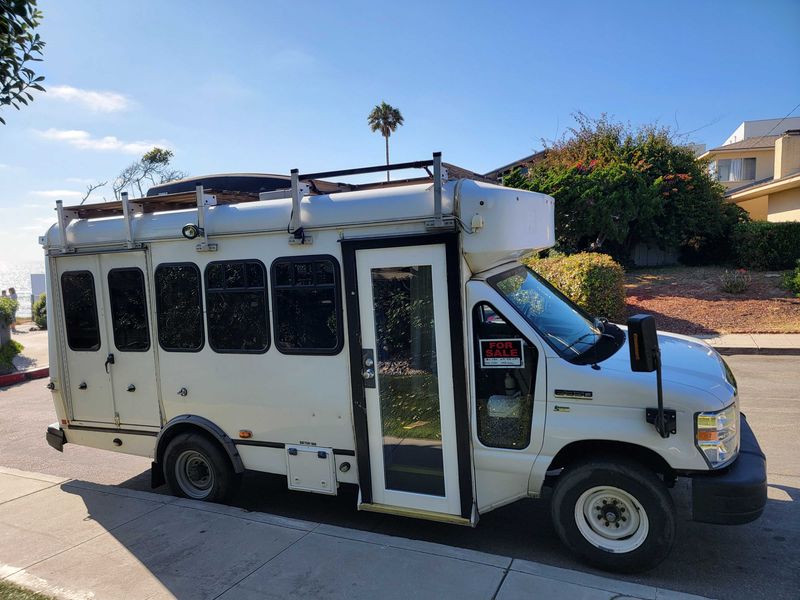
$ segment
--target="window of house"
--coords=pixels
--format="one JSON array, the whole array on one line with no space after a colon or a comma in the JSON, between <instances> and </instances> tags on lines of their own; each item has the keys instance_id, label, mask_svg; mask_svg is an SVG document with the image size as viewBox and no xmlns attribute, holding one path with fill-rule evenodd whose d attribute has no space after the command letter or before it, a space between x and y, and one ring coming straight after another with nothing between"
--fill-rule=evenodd
<instances>
[{"instance_id":1,"label":"window of house","mask_svg":"<svg viewBox=\"0 0 800 600\"><path fill-rule=\"evenodd\" d=\"M70 348L76 351L96 351L101 347L93 274L88 271L68 271L61 274L61 285L67 341Z\"/></svg>"},{"instance_id":2,"label":"window of house","mask_svg":"<svg viewBox=\"0 0 800 600\"><path fill-rule=\"evenodd\" d=\"M266 271L263 264L256 260L213 262L206 267L205 273L207 320L209 344L214 351L222 353L265 353L269 346L268 305L266 282Z\"/></svg>"},{"instance_id":3,"label":"window of house","mask_svg":"<svg viewBox=\"0 0 800 600\"><path fill-rule=\"evenodd\" d=\"M115 348L121 351L147 351L150 347L150 339L148 323L144 276L140 268L120 268L110 270L108 274L109 299L110 303Z\"/></svg>"},{"instance_id":4,"label":"window of house","mask_svg":"<svg viewBox=\"0 0 800 600\"><path fill-rule=\"evenodd\" d=\"M335 258L326 255L275 259L271 268L273 313L276 345L280 352L287 354L337 354L343 346L342 315L341 307L339 266Z\"/></svg>"},{"instance_id":5,"label":"window of house","mask_svg":"<svg viewBox=\"0 0 800 600\"><path fill-rule=\"evenodd\" d=\"M473 310L473 326L475 365L474 370L478 437L483 446L510 449L525 449L530 442L536 371L538 352L521 333L488 303L478 303Z\"/></svg>"},{"instance_id":6,"label":"window of house","mask_svg":"<svg viewBox=\"0 0 800 600\"><path fill-rule=\"evenodd\" d=\"M756 158L738 158L736 159L718 159L715 163L714 168L718 181L726 182L747 181L755 180L756 174Z\"/></svg>"},{"instance_id":7,"label":"window of house","mask_svg":"<svg viewBox=\"0 0 800 600\"><path fill-rule=\"evenodd\" d=\"M196 352L202 349L204 342L200 271L196 265L188 263L162 264L157 267L155 273L156 306L159 343L164 350L178 352Z\"/></svg>"}]
</instances>

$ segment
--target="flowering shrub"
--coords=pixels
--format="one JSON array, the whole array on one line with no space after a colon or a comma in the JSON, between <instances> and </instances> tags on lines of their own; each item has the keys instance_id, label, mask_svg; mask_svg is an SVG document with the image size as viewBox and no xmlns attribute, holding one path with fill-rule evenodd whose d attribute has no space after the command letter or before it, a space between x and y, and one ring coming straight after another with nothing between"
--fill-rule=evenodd
<instances>
[{"instance_id":1,"label":"flowering shrub","mask_svg":"<svg viewBox=\"0 0 800 600\"><path fill-rule=\"evenodd\" d=\"M751 282L751 277L746 269L739 269L731 271L726 269L720 276L720 288L723 292L736 294L744 292L749 286Z\"/></svg>"},{"instance_id":2,"label":"flowering shrub","mask_svg":"<svg viewBox=\"0 0 800 600\"><path fill-rule=\"evenodd\" d=\"M674 133L656 125L647 125L634 129L604 115L596 120L578 112L575 116L576 124L564 138L545 145L546 152L524 169L516 169L504 179L504 185L545 193L555 198L555 230L558 245L575 251L600 249L622 263L630 261L632 251L641 241L668 250L684 250L695 264L713 262L730 256L729 240L733 224L750 219L744 209L724 201L722 185L711 178L706 164L697 160L693 152L683 145Z\"/></svg>"}]
</instances>

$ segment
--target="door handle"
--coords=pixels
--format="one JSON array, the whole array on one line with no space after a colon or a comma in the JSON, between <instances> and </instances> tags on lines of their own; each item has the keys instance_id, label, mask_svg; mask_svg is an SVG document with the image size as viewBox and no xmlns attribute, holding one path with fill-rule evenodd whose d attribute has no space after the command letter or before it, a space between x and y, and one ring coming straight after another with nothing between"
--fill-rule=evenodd
<instances>
[{"instance_id":1,"label":"door handle","mask_svg":"<svg viewBox=\"0 0 800 600\"><path fill-rule=\"evenodd\" d=\"M115 364L115 358L113 353L109 353L107 356L105 363L105 369L106 373L109 373L109 365L111 365Z\"/></svg>"},{"instance_id":2,"label":"door handle","mask_svg":"<svg viewBox=\"0 0 800 600\"><path fill-rule=\"evenodd\" d=\"M135 392L136 390L136 388L134 384L130 384L127 388L127 392Z\"/></svg>"}]
</instances>

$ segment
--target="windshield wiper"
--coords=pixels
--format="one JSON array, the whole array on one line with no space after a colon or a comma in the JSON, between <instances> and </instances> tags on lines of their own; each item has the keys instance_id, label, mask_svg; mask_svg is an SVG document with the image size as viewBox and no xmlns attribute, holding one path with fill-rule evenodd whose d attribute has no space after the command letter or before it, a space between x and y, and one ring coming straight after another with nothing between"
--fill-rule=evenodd
<instances>
[{"instance_id":1,"label":"windshield wiper","mask_svg":"<svg viewBox=\"0 0 800 600\"><path fill-rule=\"evenodd\" d=\"M584 334L577 339L571 344L565 348L564 347L564 352L571 349L575 345L582 342L587 337L591 335L596 335L598 341L602 338L608 338L614 340L614 336L608 333L605 333L605 324L603 323L601 328L597 331L591 331Z\"/></svg>"},{"instance_id":2,"label":"windshield wiper","mask_svg":"<svg viewBox=\"0 0 800 600\"><path fill-rule=\"evenodd\" d=\"M563 350L565 352L573 348L577 344L582 342L587 337L591 335L596 335L600 337L605 334L601 332L590 331L582 335L569 345Z\"/></svg>"}]
</instances>

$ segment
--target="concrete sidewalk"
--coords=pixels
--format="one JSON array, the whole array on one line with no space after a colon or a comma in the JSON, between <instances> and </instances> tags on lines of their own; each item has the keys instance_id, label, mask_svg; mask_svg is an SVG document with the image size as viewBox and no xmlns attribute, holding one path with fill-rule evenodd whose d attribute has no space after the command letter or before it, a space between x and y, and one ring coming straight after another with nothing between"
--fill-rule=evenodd
<instances>
[{"instance_id":1,"label":"concrete sidewalk","mask_svg":"<svg viewBox=\"0 0 800 600\"><path fill-rule=\"evenodd\" d=\"M786 355L800 355L800 334L750 334L736 333L738 334L710 335L700 335L692 336L703 340L723 354L763 354Z\"/></svg>"},{"instance_id":2,"label":"concrete sidewalk","mask_svg":"<svg viewBox=\"0 0 800 600\"><path fill-rule=\"evenodd\" d=\"M380 599L430 598L468 600L472 598L507 600L519 598L608 600L615 599L686 600L700 597L497 555L281 517L224 506L8 469L0 467L0 577L38 592L70 600L97 598L105 600L149 598L210 599L303 598Z\"/></svg>"}]
</instances>

